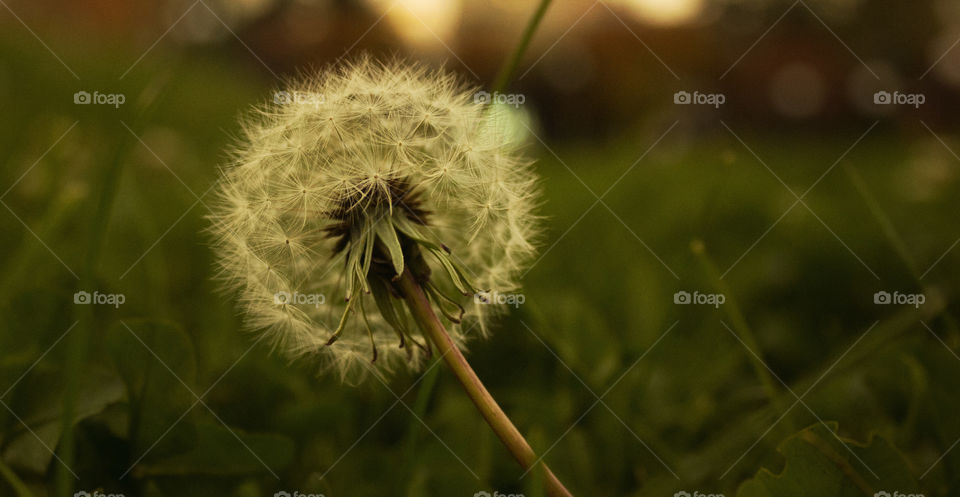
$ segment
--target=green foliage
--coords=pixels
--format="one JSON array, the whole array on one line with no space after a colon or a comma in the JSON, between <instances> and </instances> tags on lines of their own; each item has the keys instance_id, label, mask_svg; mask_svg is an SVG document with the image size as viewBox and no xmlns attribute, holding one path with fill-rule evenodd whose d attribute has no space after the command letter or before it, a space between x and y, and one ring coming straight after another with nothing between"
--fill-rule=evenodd
<instances>
[{"instance_id":1,"label":"green foliage","mask_svg":"<svg viewBox=\"0 0 960 497\"><path fill-rule=\"evenodd\" d=\"M818 424L790 436L779 448L786 462L782 473L774 474L766 469L760 470L756 477L744 483L737 493L737 497L801 497L809 495L827 495L845 497L873 496L876 492L888 490L892 493L901 489L916 489L918 484L908 471L906 463L897 451L886 441L879 437L874 437L868 445L861 445L852 440L842 440L835 435L836 426L826 426Z\"/></svg>"}]
</instances>

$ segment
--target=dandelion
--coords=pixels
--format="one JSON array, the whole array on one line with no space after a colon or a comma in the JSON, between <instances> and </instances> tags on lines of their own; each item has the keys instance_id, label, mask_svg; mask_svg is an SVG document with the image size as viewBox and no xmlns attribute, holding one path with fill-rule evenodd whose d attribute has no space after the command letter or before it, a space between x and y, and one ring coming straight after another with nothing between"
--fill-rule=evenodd
<instances>
[{"instance_id":1,"label":"dandelion","mask_svg":"<svg viewBox=\"0 0 960 497\"><path fill-rule=\"evenodd\" d=\"M421 367L428 348L411 328L406 310L399 304L395 278L408 267L447 322L455 342L461 347L472 335L487 335L491 316L504 306L478 304L464 297L482 289L515 290L518 272L533 252L531 240L536 230L536 184L527 161L518 156L498 115L478 104L453 75L393 63L386 66L363 60L317 77L301 80L283 101L262 106L245 124L243 137L222 180L219 205L213 218L222 277L239 293L248 324L269 334L282 351L293 357L314 356L352 382L370 369L358 363L374 361L384 373L402 365L414 369ZM325 304L320 306L274 298L279 294L323 294Z\"/></svg>"},{"instance_id":2,"label":"dandelion","mask_svg":"<svg viewBox=\"0 0 960 497\"><path fill-rule=\"evenodd\" d=\"M303 78L247 118L230 166L224 171L212 225L222 280L238 294L248 327L263 331L287 356L315 358L348 382L357 382L372 372L383 375L401 368L419 370L435 348L449 364L501 438L513 437L522 465L535 465L534 453L479 382L460 351L471 337L488 335L492 318L507 306L487 305L472 296L481 291L516 291L518 276L534 253L533 240L537 232L537 186L530 162L519 155L503 116L496 109L475 103L472 91L451 74L396 62L384 64L362 59L313 77ZM323 299L296 297L323 295Z\"/></svg>"}]
</instances>

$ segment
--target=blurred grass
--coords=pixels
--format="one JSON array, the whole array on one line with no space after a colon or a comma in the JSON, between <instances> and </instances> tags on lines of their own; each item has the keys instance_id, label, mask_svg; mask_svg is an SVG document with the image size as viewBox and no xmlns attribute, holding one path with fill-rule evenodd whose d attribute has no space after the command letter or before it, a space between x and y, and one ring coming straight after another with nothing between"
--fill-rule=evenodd
<instances>
[{"instance_id":1,"label":"blurred grass","mask_svg":"<svg viewBox=\"0 0 960 497\"><path fill-rule=\"evenodd\" d=\"M545 182L543 257L526 276L526 303L510 315L492 339L471 345L470 361L505 409L576 495L670 495L682 488L734 495L739 484L765 466L776 472L784 464L775 447L796 432L782 421L739 459L795 399L785 391L771 402L742 345L721 324L724 309L673 305L674 291L711 291L715 283L688 248L691 240L702 239L719 271L736 300L767 364L799 395L815 384L802 405L792 408L796 427L837 420L841 434L865 442L874 432L894 441L917 478L959 437L955 356L920 324L920 318L954 351L960 342L956 328L944 325L940 306L956 313L957 256L949 253L923 280L930 303L919 310L873 305L873 292L916 288L912 259L924 271L959 237L956 162L922 127L905 131L883 123L847 156L843 164L857 170L864 185L857 186L837 166L804 199L816 216L799 204L741 258L796 200L737 139L718 125L713 133L682 123L614 186L601 205L581 182L598 194L607 190L674 121L652 119L604 143L548 143L565 164L543 149L531 148ZM0 142L4 191L75 122L80 121L4 198L0 215L3 304L0 337L0 388L6 390L68 330L77 309L71 298L79 283L16 218L20 217L71 270L82 275L93 222L105 227L104 245L89 289L128 296L122 307L89 306L89 335L76 334L54 347L1 400L11 408L0 410L0 458L36 496L47 496L59 465L20 423L19 417L54 449L61 435L56 423L65 394L75 395L78 488L100 488L129 495L270 495L281 489L337 495L470 495L481 489L536 495L450 376L441 370L433 396L419 399L420 383L404 398L444 442L412 424L410 413L379 384L345 388L305 363L288 364L243 332L234 308L210 280L212 259L204 237L205 193L215 180L239 112L268 95L269 81L210 52L180 57L157 51L120 82L115 71L136 59L125 50L97 48L102 57L67 57L83 61L81 83L62 76L62 69L29 39L0 38ZM124 349L107 329L140 318L171 323L164 333L195 357L189 385L217 415L198 404L182 422L205 440L221 470L168 459L193 454L189 435L173 433L171 447L148 456L128 477L118 478L143 454L131 435L142 429L163 431L177 420L173 412L145 426L139 412L166 413L150 402L194 400L178 381L165 387L159 401L137 394L171 379L147 356L142 362L155 375L131 388L122 358L142 353L135 341ZM795 192L803 192L821 176L869 125L822 134L761 132L730 126ZM209 430L219 419L280 458L288 440L294 448L288 462L269 471L239 460L250 456L238 441ZM948 495L960 471L960 461L950 454L922 481L926 495ZM129 103L119 109L73 105L72 94L81 89L126 93ZM109 218L88 207L105 199L101 174L117 159L116 196ZM863 196L865 184L900 237L896 250ZM63 383L66 357L80 345L89 348L73 385ZM150 117L138 122L136 101L163 81ZM390 387L403 393L417 378L403 374ZM14 492L10 477L0 484L1 493ZM450 450L481 478L477 482ZM142 144L120 121L132 125Z\"/></svg>"}]
</instances>

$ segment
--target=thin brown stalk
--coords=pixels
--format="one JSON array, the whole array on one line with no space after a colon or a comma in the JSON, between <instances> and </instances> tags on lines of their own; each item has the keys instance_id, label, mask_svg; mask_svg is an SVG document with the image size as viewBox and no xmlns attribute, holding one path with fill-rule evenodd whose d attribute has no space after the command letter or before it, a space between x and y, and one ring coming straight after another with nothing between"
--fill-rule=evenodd
<instances>
[{"instance_id":1,"label":"thin brown stalk","mask_svg":"<svg viewBox=\"0 0 960 497\"><path fill-rule=\"evenodd\" d=\"M399 286L412 313L424 333L437 349L483 417L520 465L527 471L536 465L541 470L548 494L552 497L572 497L572 495L546 465L540 461L531 447L487 390L456 345L433 310L422 287L407 267L399 279Z\"/></svg>"}]
</instances>

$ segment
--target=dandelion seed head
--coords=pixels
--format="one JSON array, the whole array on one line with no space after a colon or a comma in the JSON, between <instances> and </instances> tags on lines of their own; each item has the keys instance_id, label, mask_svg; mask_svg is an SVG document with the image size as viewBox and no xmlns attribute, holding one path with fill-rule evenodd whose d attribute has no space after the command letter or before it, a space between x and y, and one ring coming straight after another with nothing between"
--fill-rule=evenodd
<instances>
[{"instance_id":1,"label":"dandelion seed head","mask_svg":"<svg viewBox=\"0 0 960 497\"><path fill-rule=\"evenodd\" d=\"M398 267L395 255L438 295L433 301L439 316L446 295L462 308L462 320L444 322L455 342L462 348L472 336L486 336L492 318L505 310L505 306L478 304L459 287L468 279L472 290L516 291L519 275L532 258L537 227L537 183L529 161L520 156L497 109L474 103L473 92L454 75L400 62L380 63L364 58L294 81L284 93L294 101L271 101L255 109L243 120L243 130L223 175L211 221L220 277L230 291L236 292L247 326L267 335L278 349L291 358L313 357L351 383L373 370L384 374L403 368L420 369L428 346L405 306L389 304L385 315L382 302L400 302L390 282ZM323 303L304 298L278 301L280 291L290 295L322 295ZM378 352L374 368L370 366L372 346ZM458 269L463 273L460 286L455 282Z\"/></svg>"}]
</instances>

